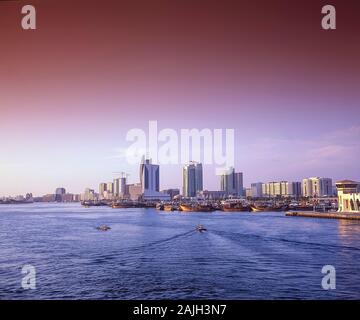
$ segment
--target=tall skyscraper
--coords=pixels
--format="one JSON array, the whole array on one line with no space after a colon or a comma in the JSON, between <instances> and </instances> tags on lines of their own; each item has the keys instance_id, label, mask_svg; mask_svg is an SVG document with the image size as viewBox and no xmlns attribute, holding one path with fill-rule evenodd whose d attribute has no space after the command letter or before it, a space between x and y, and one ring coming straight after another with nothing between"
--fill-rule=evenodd
<instances>
[{"instance_id":1,"label":"tall skyscraper","mask_svg":"<svg viewBox=\"0 0 360 320\"><path fill-rule=\"evenodd\" d=\"M230 169L224 171L220 177L220 190L225 192L230 195L237 193L236 190L235 172L234 168L230 168Z\"/></svg>"},{"instance_id":2,"label":"tall skyscraper","mask_svg":"<svg viewBox=\"0 0 360 320\"><path fill-rule=\"evenodd\" d=\"M169 194L159 192L160 186L160 170L159 165L152 164L150 159L143 158L140 167L140 182L142 197L143 200L170 200Z\"/></svg>"},{"instance_id":3,"label":"tall skyscraper","mask_svg":"<svg viewBox=\"0 0 360 320\"><path fill-rule=\"evenodd\" d=\"M114 184L112 182L108 182L107 184L107 188L106 186L107 190L106 190L109 194L113 194L114 192Z\"/></svg>"},{"instance_id":4,"label":"tall skyscraper","mask_svg":"<svg viewBox=\"0 0 360 320\"><path fill-rule=\"evenodd\" d=\"M113 186L114 184L114 195L117 197L123 197L126 193L126 177L122 177L120 178L114 179Z\"/></svg>"},{"instance_id":5,"label":"tall skyscraper","mask_svg":"<svg viewBox=\"0 0 360 320\"><path fill-rule=\"evenodd\" d=\"M107 191L107 183L100 183L99 188L99 194L102 198L104 195L105 191Z\"/></svg>"},{"instance_id":6,"label":"tall skyscraper","mask_svg":"<svg viewBox=\"0 0 360 320\"><path fill-rule=\"evenodd\" d=\"M244 195L243 178L243 173L241 172L236 172L235 175L236 194L238 196L242 196Z\"/></svg>"},{"instance_id":7,"label":"tall skyscraper","mask_svg":"<svg viewBox=\"0 0 360 320\"><path fill-rule=\"evenodd\" d=\"M61 188L57 188L55 192L55 201L60 202L62 202L62 198L64 194L65 196L66 192L65 188L59 187Z\"/></svg>"},{"instance_id":8,"label":"tall skyscraper","mask_svg":"<svg viewBox=\"0 0 360 320\"><path fill-rule=\"evenodd\" d=\"M140 182L142 189L142 193L151 192L159 192L160 186L160 180L159 165L156 165L152 164L150 159L144 159L144 157L140 165Z\"/></svg>"},{"instance_id":9,"label":"tall skyscraper","mask_svg":"<svg viewBox=\"0 0 360 320\"><path fill-rule=\"evenodd\" d=\"M236 173L234 168L231 167L231 168L223 172L223 173L220 177L220 190L225 192L229 195L242 196L243 194L243 173L241 172Z\"/></svg>"},{"instance_id":10,"label":"tall skyscraper","mask_svg":"<svg viewBox=\"0 0 360 320\"><path fill-rule=\"evenodd\" d=\"M198 192L203 190L203 173L202 164L200 163L192 162L189 164L184 166L183 169L183 196L188 197L195 197L197 193Z\"/></svg>"},{"instance_id":11,"label":"tall skyscraper","mask_svg":"<svg viewBox=\"0 0 360 320\"><path fill-rule=\"evenodd\" d=\"M196 193L200 191L203 191L203 168L201 163L195 163L195 185Z\"/></svg>"}]
</instances>

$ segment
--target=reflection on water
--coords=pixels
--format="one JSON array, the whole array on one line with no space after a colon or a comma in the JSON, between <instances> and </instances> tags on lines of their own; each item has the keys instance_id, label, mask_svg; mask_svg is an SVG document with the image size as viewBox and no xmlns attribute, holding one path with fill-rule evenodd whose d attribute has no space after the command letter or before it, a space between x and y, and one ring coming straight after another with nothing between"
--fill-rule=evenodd
<instances>
[{"instance_id":1,"label":"reflection on water","mask_svg":"<svg viewBox=\"0 0 360 320\"><path fill-rule=\"evenodd\" d=\"M159 212L153 209L134 209L84 208L76 204L36 204L11 206L5 205L0 207L0 298L25 299L90 299L282 299L360 299L360 276L357 271L360 254L360 223L352 221L287 217L278 213L200 213L188 214ZM337 272L337 290L327 292L321 288L321 267L328 264L334 265ZM35 265L37 272L37 290L24 291L21 287L21 267L26 264ZM109 225L111 230L100 233L95 227L104 224ZM202 233L197 232L193 229L199 224L204 225L209 231Z\"/></svg>"},{"instance_id":2,"label":"reflection on water","mask_svg":"<svg viewBox=\"0 0 360 320\"><path fill-rule=\"evenodd\" d=\"M353 243L354 241L358 241L358 237L357 237L360 233L360 221L354 220L338 220L338 225L339 237L341 241L344 245L350 245L354 244L355 246L359 244Z\"/></svg>"}]
</instances>

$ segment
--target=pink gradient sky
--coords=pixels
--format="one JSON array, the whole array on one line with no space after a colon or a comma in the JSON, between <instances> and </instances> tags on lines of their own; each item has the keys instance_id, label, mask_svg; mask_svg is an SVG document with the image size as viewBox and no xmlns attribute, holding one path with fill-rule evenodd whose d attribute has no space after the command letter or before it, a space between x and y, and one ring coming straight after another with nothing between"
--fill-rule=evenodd
<instances>
[{"instance_id":1,"label":"pink gradient sky","mask_svg":"<svg viewBox=\"0 0 360 320\"><path fill-rule=\"evenodd\" d=\"M40 194L51 192L58 186L65 186L69 192L80 192L86 187L97 188L99 182L112 180L114 171L129 171L131 182L137 182L138 168L130 166L122 159L116 157L116 150L128 146L125 140L126 131L132 128L147 128L148 120L157 120L160 128L236 128L236 169L244 172L245 183L287 179L292 180L317 175L337 179L348 178L359 180L360 130L359 108L360 94L360 30L358 18L360 3L352 0L332 1L337 9L337 31L323 31L320 26L322 1L188 1L29 1L37 7L37 31L25 31L20 28L21 6L29 3L22 1L0 1L0 135L2 147L0 153L0 196L29 192ZM161 184L163 188L181 186L181 170L179 166L161 166ZM220 185L212 167L205 168L205 188L217 189Z\"/></svg>"}]
</instances>

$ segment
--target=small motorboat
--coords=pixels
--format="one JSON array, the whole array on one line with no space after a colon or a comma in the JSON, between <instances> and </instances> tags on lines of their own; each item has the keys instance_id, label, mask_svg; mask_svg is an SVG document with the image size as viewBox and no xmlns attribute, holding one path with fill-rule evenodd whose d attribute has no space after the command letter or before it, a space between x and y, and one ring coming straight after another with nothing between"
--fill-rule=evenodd
<instances>
[{"instance_id":1,"label":"small motorboat","mask_svg":"<svg viewBox=\"0 0 360 320\"><path fill-rule=\"evenodd\" d=\"M102 226L98 226L96 229L100 231L107 231L111 229L109 226L105 225L100 225Z\"/></svg>"},{"instance_id":2,"label":"small motorboat","mask_svg":"<svg viewBox=\"0 0 360 320\"><path fill-rule=\"evenodd\" d=\"M207 231L207 230L204 226L200 225L197 225L195 230L201 233L205 231Z\"/></svg>"}]
</instances>

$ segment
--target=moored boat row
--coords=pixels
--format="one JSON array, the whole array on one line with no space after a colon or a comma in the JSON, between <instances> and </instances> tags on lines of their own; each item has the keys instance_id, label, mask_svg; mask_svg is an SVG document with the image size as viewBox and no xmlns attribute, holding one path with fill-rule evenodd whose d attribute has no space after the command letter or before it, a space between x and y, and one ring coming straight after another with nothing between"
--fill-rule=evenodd
<instances>
[{"instance_id":1,"label":"moored boat row","mask_svg":"<svg viewBox=\"0 0 360 320\"><path fill-rule=\"evenodd\" d=\"M279 212L296 210L307 211L314 211L314 205L299 203L290 203L270 201L260 201L250 202L244 199L228 199L221 201L178 201L158 202L150 201L152 202L124 200L114 202L98 201L83 201L81 204L86 207L91 207L108 206L114 209L135 208L155 208L158 210L168 212L178 211L185 212L211 212L215 211L232 212L252 212L256 213L261 212Z\"/></svg>"},{"instance_id":2,"label":"moored boat row","mask_svg":"<svg viewBox=\"0 0 360 320\"><path fill-rule=\"evenodd\" d=\"M165 203L158 203L156 206L157 209L163 211L171 211L194 212L211 212L215 211L232 212L270 212L285 211L289 209L287 205L261 204L250 204L243 200L238 200L228 200L220 202L213 202L209 201L205 202L183 202L177 203L173 202Z\"/></svg>"}]
</instances>

